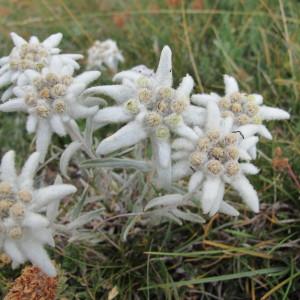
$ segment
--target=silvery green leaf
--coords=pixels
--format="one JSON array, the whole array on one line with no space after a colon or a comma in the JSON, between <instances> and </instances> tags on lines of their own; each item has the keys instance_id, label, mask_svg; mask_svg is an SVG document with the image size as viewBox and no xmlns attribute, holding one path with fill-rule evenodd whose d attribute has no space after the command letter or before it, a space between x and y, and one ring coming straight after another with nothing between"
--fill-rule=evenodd
<instances>
[{"instance_id":1,"label":"silvery green leaf","mask_svg":"<svg viewBox=\"0 0 300 300\"><path fill-rule=\"evenodd\" d=\"M93 123L93 117L88 117L86 120L86 125L84 133L84 139L87 146L88 147L91 149L92 148L93 138L93 132L94 128Z\"/></svg>"},{"instance_id":2,"label":"silvery green leaf","mask_svg":"<svg viewBox=\"0 0 300 300\"><path fill-rule=\"evenodd\" d=\"M164 206L174 206L182 204L183 198L183 196L179 194L169 194L171 195L167 195L159 197L153 199L146 205L145 210L147 210L153 207L161 205Z\"/></svg>"},{"instance_id":3,"label":"silvery green leaf","mask_svg":"<svg viewBox=\"0 0 300 300\"><path fill-rule=\"evenodd\" d=\"M197 223L205 223L205 220L199 215L189 212L184 212L176 208L173 208L171 212L177 217L183 220L188 221L189 221Z\"/></svg>"},{"instance_id":4,"label":"silvery green leaf","mask_svg":"<svg viewBox=\"0 0 300 300\"><path fill-rule=\"evenodd\" d=\"M77 141L75 141L68 145L68 146L64 151L61 156L60 163L60 170L63 176L68 177L67 172L67 168L72 157L80 148L81 147L81 143Z\"/></svg>"},{"instance_id":5,"label":"silvery green leaf","mask_svg":"<svg viewBox=\"0 0 300 300\"><path fill-rule=\"evenodd\" d=\"M129 159L109 158L105 158L107 159L95 159L89 160L82 162L81 167L86 168L102 168L131 168L139 170L143 172L147 172L151 170L152 168L151 163L144 161Z\"/></svg>"},{"instance_id":6,"label":"silvery green leaf","mask_svg":"<svg viewBox=\"0 0 300 300\"><path fill-rule=\"evenodd\" d=\"M53 223L55 220L59 212L59 206L60 202L58 201L51 201L47 207L46 211L46 215L50 223ZM60 175L57 175L55 179L54 184L62 184L63 182L63 181Z\"/></svg>"},{"instance_id":7,"label":"silvery green leaf","mask_svg":"<svg viewBox=\"0 0 300 300\"><path fill-rule=\"evenodd\" d=\"M68 224L66 226L68 230L73 230L86 224L92 220L97 218L104 209L105 208L99 208L101 209L94 210L81 215L81 216L76 219Z\"/></svg>"}]
</instances>

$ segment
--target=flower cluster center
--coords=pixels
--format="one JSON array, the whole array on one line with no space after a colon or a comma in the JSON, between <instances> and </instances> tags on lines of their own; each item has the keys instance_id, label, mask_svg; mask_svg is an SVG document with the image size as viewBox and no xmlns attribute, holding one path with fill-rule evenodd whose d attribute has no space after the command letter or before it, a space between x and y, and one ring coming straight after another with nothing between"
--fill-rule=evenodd
<instances>
[{"instance_id":1,"label":"flower cluster center","mask_svg":"<svg viewBox=\"0 0 300 300\"><path fill-rule=\"evenodd\" d=\"M25 99L26 104L30 106L35 108L37 115L42 118L47 118L52 112L58 113L62 113L65 111L66 105L64 98L67 92L68 87L70 86L73 80L73 77L68 75L59 76L54 73L49 73L44 76L41 76L33 80L34 89L29 91L26 96Z\"/></svg>"},{"instance_id":2,"label":"flower cluster center","mask_svg":"<svg viewBox=\"0 0 300 300\"><path fill-rule=\"evenodd\" d=\"M195 151L191 153L190 158L190 164L193 169L198 170L206 171L213 175L219 175L224 173L228 176L233 176L237 174L240 170L238 161L239 157L239 151L237 145L238 141L238 137L237 133L230 133L224 136L222 136L219 130L211 130L204 136L199 139L197 143Z\"/></svg>"},{"instance_id":3,"label":"flower cluster center","mask_svg":"<svg viewBox=\"0 0 300 300\"><path fill-rule=\"evenodd\" d=\"M25 189L16 192L10 183L3 181L0 184L0 236L5 235L12 239L19 239L23 236L24 228L22 221L25 216L25 211L26 205L32 202L32 196L31 192ZM14 222L10 222L11 219Z\"/></svg>"},{"instance_id":4,"label":"flower cluster center","mask_svg":"<svg viewBox=\"0 0 300 300\"><path fill-rule=\"evenodd\" d=\"M141 104L148 109L144 119L145 126L149 129L155 132L155 135L160 138L166 138L170 136L169 128L178 125L182 120L181 114L186 109L189 104L189 98L178 94L175 89L165 86L154 86L152 80L144 76L140 76L136 82L137 88L137 97L133 99L128 100L125 104L126 109L131 113L135 114L139 113Z\"/></svg>"},{"instance_id":5,"label":"flower cluster center","mask_svg":"<svg viewBox=\"0 0 300 300\"><path fill-rule=\"evenodd\" d=\"M248 95L237 92L231 94L220 99L218 105L222 114L222 117L226 118L227 117L233 117L236 124L240 125L253 124L260 124L261 120L259 116L259 107L256 103L253 95Z\"/></svg>"},{"instance_id":6,"label":"flower cluster center","mask_svg":"<svg viewBox=\"0 0 300 300\"><path fill-rule=\"evenodd\" d=\"M10 67L14 70L20 71L24 71L28 69L40 71L46 66L48 61L49 53L45 47L39 43L34 44L24 44L20 47L16 47L13 51L11 55Z\"/></svg>"}]
</instances>

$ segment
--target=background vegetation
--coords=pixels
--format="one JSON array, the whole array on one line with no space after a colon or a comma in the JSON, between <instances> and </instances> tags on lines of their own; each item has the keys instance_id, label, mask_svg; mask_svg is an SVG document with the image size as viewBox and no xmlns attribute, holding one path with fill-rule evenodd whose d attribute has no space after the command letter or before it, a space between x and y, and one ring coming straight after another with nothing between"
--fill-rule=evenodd
<instances>
[{"instance_id":1,"label":"background vegetation","mask_svg":"<svg viewBox=\"0 0 300 300\"><path fill-rule=\"evenodd\" d=\"M127 68L142 63L152 67L156 65L160 50L164 44L170 45L173 51L175 83L186 73L193 75L197 82L196 91L212 91L223 92L222 74L227 73L236 77L245 91L255 91L263 94L266 104L286 109L293 115L290 122L269 123L274 137L272 142L262 140L260 154L256 163L261 169L260 175L250 179L259 191L261 202L261 212L255 215L239 207L242 213L237 219L216 215L203 226L186 223L182 227L169 223L151 228L142 226L124 242L120 238L123 225L127 222L126 218L116 218L102 226L93 223L94 233L101 236L102 242L92 246L87 243L76 243L66 246L63 239L58 241L57 248L52 254L62 269L60 295L68 299L271 299L300 299L300 212L299 189L300 155L300 67L300 2L296 0L226 0L196 0L183 3L179 0L75 0L0 0L0 56L8 54L12 46L8 32L14 31L27 38L33 34L42 38L59 31L65 35L61 46L64 52L86 53L86 49L97 39L113 38L117 41L127 61L120 67ZM0 140L1 154L12 148L17 151L19 159L24 161L32 147L31 138L24 131L25 115L13 114L0 114ZM20 271L3 268L0 272L0 291L4 294ZM57 171L57 159L48 166L47 180L52 181ZM110 74L104 72L100 79L101 84L109 81ZM121 197L121 193L114 193L109 200L114 203ZM116 215L113 209L107 217ZM72 180L79 181L75 174Z\"/></svg>"}]
</instances>

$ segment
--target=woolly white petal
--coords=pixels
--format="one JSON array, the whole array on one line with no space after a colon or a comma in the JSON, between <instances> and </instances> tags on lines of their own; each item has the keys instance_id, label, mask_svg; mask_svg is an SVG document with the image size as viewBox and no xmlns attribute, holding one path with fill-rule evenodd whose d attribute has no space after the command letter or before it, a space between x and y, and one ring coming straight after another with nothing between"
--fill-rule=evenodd
<instances>
[{"instance_id":1,"label":"woolly white petal","mask_svg":"<svg viewBox=\"0 0 300 300\"><path fill-rule=\"evenodd\" d=\"M258 94L251 94L250 96L253 98L256 104L261 105L263 103L263 99L262 95Z\"/></svg>"},{"instance_id":2,"label":"woolly white petal","mask_svg":"<svg viewBox=\"0 0 300 300\"><path fill-rule=\"evenodd\" d=\"M99 155L104 155L125 147L128 147L135 144L144 139L149 135L147 133L140 122L134 121L124 126L115 133L102 141L98 146L96 153Z\"/></svg>"},{"instance_id":3,"label":"woolly white petal","mask_svg":"<svg viewBox=\"0 0 300 300\"><path fill-rule=\"evenodd\" d=\"M203 125L205 121L206 113L206 111L202 108L192 105L190 105L183 111L182 116L185 122L189 125Z\"/></svg>"},{"instance_id":4,"label":"woolly white petal","mask_svg":"<svg viewBox=\"0 0 300 300\"><path fill-rule=\"evenodd\" d=\"M261 106L259 110L259 114L262 119L265 120L281 120L288 119L290 118L290 114L282 109L265 106Z\"/></svg>"},{"instance_id":5,"label":"woolly white petal","mask_svg":"<svg viewBox=\"0 0 300 300\"><path fill-rule=\"evenodd\" d=\"M241 176L236 178L230 182L231 186L237 191L243 200L252 211L256 213L259 212L259 201L257 193L251 184L245 176Z\"/></svg>"},{"instance_id":6,"label":"woolly white petal","mask_svg":"<svg viewBox=\"0 0 300 300\"><path fill-rule=\"evenodd\" d=\"M100 110L97 113L94 117L94 122L99 123L121 123L130 121L133 117L132 115L125 110L123 106L113 106L111 107L107 107Z\"/></svg>"},{"instance_id":7,"label":"woolly white petal","mask_svg":"<svg viewBox=\"0 0 300 300\"><path fill-rule=\"evenodd\" d=\"M2 156L1 167L1 180L3 181L7 181L12 184L14 184L16 180L17 177L15 167L15 152L11 150L4 154L3 158Z\"/></svg>"},{"instance_id":8,"label":"woolly white petal","mask_svg":"<svg viewBox=\"0 0 300 300\"><path fill-rule=\"evenodd\" d=\"M192 192L196 190L199 186L201 183L203 179L204 175L201 171L198 171L194 173L190 178L188 186L188 192Z\"/></svg>"},{"instance_id":9,"label":"woolly white petal","mask_svg":"<svg viewBox=\"0 0 300 300\"><path fill-rule=\"evenodd\" d=\"M188 158L190 154L190 151L176 151L178 152L173 152L171 156L173 160L180 160Z\"/></svg>"},{"instance_id":10,"label":"woolly white petal","mask_svg":"<svg viewBox=\"0 0 300 300\"><path fill-rule=\"evenodd\" d=\"M203 213L205 214L209 213L211 209L213 209L212 205L213 206L217 196L218 196L218 191L221 183L221 179L218 177L209 176L208 178L207 176L203 183L202 194L201 201Z\"/></svg>"},{"instance_id":11,"label":"woolly white petal","mask_svg":"<svg viewBox=\"0 0 300 300\"><path fill-rule=\"evenodd\" d=\"M57 46L58 46L61 41L63 37L62 33L56 33L51 35L46 39L42 42L43 45L48 48L53 48Z\"/></svg>"},{"instance_id":12,"label":"woolly white petal","mask_svg":"<svg viewBox=\"0 0 300 300\"><path fill-rule=\"evenodd\" d=\"M86 94L98 94L110 97L118 103L122 103L134 96L134 90L124 85L105 85L107 86L103 86L93 87L88 89L83 93Z\"/></svg>"},{"instance_id":13,"label":"woolly white petal","mask_svg":"<svg viewBox=\"0 0 300 300\"><path fill-rule=\"evenodd\" d=\"M31 44L35 44L39 43L39 39L35 36L31 36L29 40L30 45Z\"/></svg>"},{"instance_id":14,"label":"woolly white petal","mask_svg":"<svg viewBox=\"0 0 300 300\"><path fill-rule=\"evenodd\" d=\"M0 105L0 111L6 112L10 112L21 111L25 112L27 111L27 107L23 99L16 98L6 102L6 103Z\"/></svg>"},{"instance_id":15,"label":"woolly white petal","mask_svg":"<svg viewBox=\"0 0 300 300\"><path fill-rule=\"evenodd\" d=\"M240 144L240 148L245 149L243 150L247 150L255 145L256 145L259 140L260 139L256 136L251 136L253 137L249 137L242 140Z\"/></svg>"},{"instance_id":16,"label":"woolly white petal","mask_svg":"<svg viewBox=\"0 0 300 300\"><path fill-rule=\"evenodd\" d=\"M75 119L80 118L85 118L94 115L98 110L98 106L89 107L76 103L77 104L73 103L75 104L70 105L69 110L70 115Z\"/></svg>"},{"instance_id":17,"label":"woolly white petal","mask_svg":"<svg viewBox=\"0 0 300 300\"><path fill-rule=\"evenodd\" d=\"M90 84L92 82L96 80L101 74L99 71L87 71L77 76L74 80L74 82L77 83L77 82L85 84L86 86Z\"/></svg>"},{"instance_id":18,"label":"woolly white petal","mask_svg":"<svg viewBox=\"0 0 300 300\"><path fill-rule=\"evenodd\" d=\"M241 131L241 132L245 138L252 136L258 133L259 134L264 137L268 139L272 139L272 136L268 129L263 125L247 124L249 125L244 125L237 128L237 131Z\"/></svg>"},{"instance_id":19,"label":"woolly white petal","mask_svg":"<svg viewBox=\"0 0 300 300\"><path fill-rule=\"evenodd\" d=\"M224 135L228 134L228 133L232 132L233 126L234 121L233 118L227 117L229 118L222 119L221 122L221 130Z\"/></svg>"},{"instance_id":20,"label":"woolly white petal","mask_svg":"<svg viewBox=\"0 0 300 300\"><path fill-rule=\"evenodd\" d=\"M11 83L12 77L12 73L13 72L9 71L5 73L1 76L0 77L0 88L1 88Z\"/></svg>"},{"instance_id":21,"label":"woolly white petal","mask_svg":"<svg viewBox=\"0 0 300 300\"><path fill-rule=\"evenodd\" d=\"M56 246L55 245L55 242L52 235L52 230L48 228L34 228L36 229L31 231L31 235L38 241L43 244L47 244L52 247Z\"/></svg>"},{"instance_id":22,"label":"woolly white petal","mask_svg":"<svg viewBox=\"0 0 300 300\"><path fill-rule=\"evenodd\" d=\"M10 35L14 44L15 44L15 46L19 47L23 45L23 44L27 44L26 40L25 40L21 37L20 36L13 32L11 32Z\"/></svg>"},{"instance_id":23,"label":"woolly white petal","mask_svg":"<svg viewBox=\"0 0 300 300\"><path fill-rule=\"evenodd\" d=\"M241 160L245 160L250 161L251 159L251 157L247 151L241 148L239 148L239 157Z\"/></svg>"},{"instance_id":24,"label":"woolly white petal","mask_svg":"<svg viewBox=\"0 0 300 300\"><path fill-rule=\"evenodd\" d=\"M33 183L33 179L37 171L39 164L40 154L37 152L34 153L30 155L30 156L25 163L20 174L19 179L18 177L19 184L21 188L26 188L30 187L31 188Z\"/></svg>"},{"instance_id":25,"label":"woolly white petal","mask_svg":"<svg viewBox=\"0 0 300 300\"><path fill-rule=\"evenodd\" d=\"M223 201L220 203L219 212L220 212L230 216L239 216L239 212L233 207L227 203Z\"/></svg>"},{"instance_id":26,"label":"woolly white petal","mask_svg":"<svg viewBox=\"0 0 300 300\"><path fill-rule=\"evenodd\" d=\"M62 199L68 195L75 193L77 189L76 188L75 186L68 184L56 184L58 185L54 185L41 188L33 192L33 202L30 206L30 208L36 211L48 204L52 201L57 201Z\"/></svg>"},{"instance_id":27,"label":"woolly white petal","mask_svg":"<svg viewBox=\"0 0 300 300\"><path fill-rule=\"evenodd\" d=\"M192 77L188 74L182 79L182 80L178 88L177 87L177 91L180 95L189 96L193 89L194 85L194 81Z\"/></svg>"},{"instance_id":28,"label":"woolly white petal","mask_svg":"<svg viewBox=\"0 0 300 300\"><path fill-rule=\"evenodd\" d=\"M15 242L9 239L7 239L4 243L4 249L7 254L11 257L13 261L18 262L16 263L20 264L24 263L26 259L20 250Z\"/></svg>"},{"instance_id":29,"label":"woolly white petal","mask_svg":"<svg viewBox=\"0 0 300 300\"><path fill-rule=\"evenodd\" d=\"M29 115L28 115L26 123L26 129L28 133L32 133L36 131L37 125L38 120L36 115L31 114Z\"/></svg>"},{"instance_id":30,"label":"woolly white petal","mask_svg":"<svg viewBox=\"0 0 300 300\"><path fill-rule=\"evenodd\" d=\"M51 277L57 276L56 275L56 270L51 261L47 253L40 243L37 242L33 240L25 239L27 240L23 240L21 244L20 242L20 247L22 251L31 262L33 264L37 266L46 274Z\"/></svg>"},{"instance_id":31,"label":"woolly white petal","mask_svg":"<svg viewBox=\"0 0 300 300\"><path fill-rule=\"evenodd\" d=\"M156 78L160 85L171 86L172 84L172 54L171 50L168 46L164 46L164 48L163 48L160 56L160 60L155 74Z\"/></svg>"},{"instance_id":32,"label":"woolly white petal","mask_svg":"<svg viewBox=\"0 0 300 300\"><path fill-rule=\"evenodd\" d=\"M192 151L194 150L194 146L192 142L191 143L188 139L182 138L176 138L172 144L172 148L178 150L188 150Z\"/></svg>"},{"instance_id":33,"label":"woolly white petal","mask_svg":"<svg viewBox=\"0 0 300 300\"><path fill-rule=\"evenodd\" d=\"M218 192L214 202L209 213L209 216L213 216L215 214L219 211L220 205L223 200L224 195L225 185L222 181L219 186Z\"/></svg>"},{"instance_id":34,"label":"woolly white petal","mask_svg":"<svg viewBox=\"0 0 300 300\"><path fill-rule=\"evenodd\" d=\"M113 81L116 82L122 82L129 79L130 80L135 81L142 76L141 75L141 74L135 71L129 70L125 70L127 71L122 71L118 73L113 77Z\"/></svg>"},{"instance_id":35,"label":"woolly white petal","mask_svg":"<svg viewBox=\"0 0 300 300\"><path fill-rule=\"evenodd\" d=\"M12 86L8 88L7 88L5 92L4 91L1 97L1 101L4 102L6 101L13 96L13 86Z\"/></svg>"},{"instance_id":36,"label":"woolly white petal","mask_svg":"<svg viewBox=\"0 0 300 300\"><path fill-rule=\"evenodd\" d=\"M176 133L180 136L185 137L193 141L197 141L198 139L198 135L194 132L192 128L188 127L187 125L182 122L179 125L173 128L172 127L172 131Z\"/></svg>"},{"instance_id":37,"label":"woolly white petal","mask_svg":"<svg viewBox=\"0 0 300 300\"><path fill-rule=\"evenodd\" d=\"M67 169L70 161L73 155L80 149L82 144L78 141L74 141L66 147L66 148L62 154L60 160L60 170L61 174L67 177Z\"/></svg>"},{"instance_id":38,"label":"woolly white petal","mask_svg":"<svg viewBox=\"0 0 300 300\"><path fill-rule=\"evenodd\" d=\"M248 174L255 175L259 173L259 169L257 167L250 163L240 163L240 169L241 169L243 173Z\"/></svg>"},{"instance_id":39,"label":"woolly white petal","mask_svg":"<svg viewBox=\"0 0 300 300\"><path fill-rule=\"evenodd\" d=\"M225 92L226 95L229 95L236 92L239 92L239 89L238 84L235 78L231 76L228 75L224 75Z\"/></svg>"},{"instance_id":40,"label":"woolly white petal","mask_svg":"<svg viewBox=\"0 0 300 300\"><path fill-rule=\"evenodd\" d=\"M175 181L176 181L192 173L189 162L185 160L181 160L183 161L179 161L173 165L172 170L172 180Z\"/></svg>"},{"instance_id":41,"label":"woolly white petal","mask_svg":"<svg viewBox=\"0 0 300 300\"><path fill-rule=\"evenodd\" d=\"M47 120L39 120L37 128L36 139L36 149L40 154L40 161L43 162L47 153L49 144L50 144L52 133L52 131L49 124Z\"/></svg>"},{"instance_id":42,"label":"woolly white petal","mask_svg":"<svg viewBox=\"0 0 300 300\"><path fill-rule=\"evenodd\" d=\"M219 129L221 118L220 111L216 102L210 101L212 102L208 102L207 107L207 114L206 125L206 129L209 130Z\"/></svg>"},{"instance_id":43,"label":"woolly white petal","mask_svg":"<svg viewBox=\"0 0 300 300\"><path fill-rule=\"evenodd\" d=\"M25 214L24 221L23 219L22 225L26 227L29 227L33 229L37 229L48 226L49 224L49 222L46 217L45 217L40 214L35 213L28 211Z\"/></svg>"},{"instance_id":44,"label":"woolly white petal","mask_svg":"<svg viewBox=\"0 0 300 300\"><path fill-rule=\"evenodd\" d=\"M54 114L50 119L50 124L53 132L54 132L60 136L62 136L66 135L66 133L65 128L60 116Z\"/></svg>"},{"instance_id":45,"label":"woolly white petal","mask_svg":"<svg viewBox=\"0 0 300 300\"><path fill-rule=\"evenodd\" d=\"M201 93L203 94L196 94L192 95L191 100L194 104L196 104L200 106L204 106L206 107L209 102L214 102L218 101L219 97L218 95L214 94L207 94Z\"/></svg>"}]
</instances>

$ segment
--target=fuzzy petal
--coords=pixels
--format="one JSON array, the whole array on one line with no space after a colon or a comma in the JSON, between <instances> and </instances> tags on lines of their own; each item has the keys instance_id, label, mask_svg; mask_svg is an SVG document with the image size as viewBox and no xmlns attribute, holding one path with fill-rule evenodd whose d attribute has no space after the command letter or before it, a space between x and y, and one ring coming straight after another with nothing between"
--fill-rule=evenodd
<instances>
[{"instance_id":1,"label":"fuzzy petal","mask_svg":"<svg viewBox=\"0 0 300 300\"><path fill-rule=\"evenodd\" d=\"M159 64L156 71L156 78L160 85L171 86L173 81L172 76L172 54L171 50L168 46L164 46L164 47L161 53L160 58Z\"/></svg>"},{"instance_id":2,"label":"fuzzy petal","mask_svg":"<svg viewBox=\"0 0 300 300\"><path fill-rule=\"evenodd\" d=\"M221 184L221 179L218 177L216 177L211 176L206 178L203 184L201 201L203 213L206 214L210 212L210 211L215 208L213 206L218 195L218 191Z\"/></svg>"},{"instance_id":3,"label":"fuzzy petal","mask_svg":"<svg viewBox=\"0 0 300 300\"><path fill-rule=\"evenodd\" d=\"M52 135L52 131L48 122L48 120L39 120L37 128L36 139L36 149L40 154L40 161L43 162L46 156L51 139Z\"/></svg>"},{"instance_id":4,"label":"fuzzy petal","mask_svg":"<svg viewBox=\"0 0 300 300\"><path fill-rule=\"evenodd\" d=\"M18 47L22 46L23 44L27 44L27 41L25 40L21 37L15 33L13 32L11 32L10 35L15 46Z\"/></svg>"},{"instance_id":5,"label":"fuzzy petal","mask_svg":"<svg viewBox=\"0 0 300 300\"><path fill-rule=\"evenodd\" d=\"M195 147L192 142L191 143L188 139L182 138L176 138L172 144L172 148L178 150L184 150L193 151Z\"/></svg>"},{"instance_id":6,"label":"fuzzy petal","mask_svg":"<svg viewBox=\"0 0 300 300\"><path fill-rule=\"evenodd\" d=\"M28 133L32 133L36 131L38 119L37 118L35 115L28 115L26 125L26 129Z\"/></svg>"},{"instance_id":7,"label":"fuzzy petal","mask_svg":"<svg viewBox=\"0 0 300 300\"><path fill-rule=\"evenodd\" d=\"M33 195L33 202L30 206L31 209L36 211L40 209L48 204L52 201L56 201L60 200L69 195L75 193L77 189L73 185L67 184L59 184L55 185L49 186L42 188L41 188L35 191Z\"/></svg>"},{"instance_id":8,"label":"fuzzy petal","mask_svg":"<svg viewBox=\"0 0 300 300\"><path fill-rule=\"evenodd\" d=\"M18 179L20 187L21 188L30 188L31 190L33 183L33 179L37 171L39 165L40 155L38 152L33 152L35 153L31 154L25 163Z\"/></svg>"},{"instance_id":9,"label":"fuzzy petal","mask_svg":"<svg viewBox=\"0 0 300 300\"><path fill-rule=\"evenodd\" d=\"M11 240L7 239L4 243L4 249L7 254L11 257L13 261L17 262L19 264L23 264L25 261L26 260L24 256L20 250L15 242Z\"/></svg>"},{"instance_id":10,"label":"fuzzy petal","mask_svg":"<svg viewBox=\"0 0 300 300\"><path fill-rule=\"evenodd\" d=\"M264 120L283 120L288 119L290 118L290 114L282 109L265 106L261 106L259 112L260 117Z\"/></svg>"},{"instance_id":11,"label":"fuzzy petal","mask_svg":"<svg viewBox=\"0 0 300 300\"><path fill-rule=\"evenodd\" d=\"M133 121L124 126L115 133L105 139L98 145L96 153L99 155L104 155L123 148L128 147L137 143L146 138L148 135L141 123L137 121Z\"/></svg>"},{"instance_id":12,"label":"fuzzy petal","mask_svg":"<svg viewBox=\"0 0 300 300\"><path fill-rule=\"evenodd\" d=\"M216 94L207 94L201 93L203 94L196 94L192 95L191 99L192 103L193 103L197 105L206 107L209 102L217 102L220 97Z\"/></svg>"},{"instance_id":13,"label":"fuzzy petal","mask_svg":"<svg viewBox=\"0 0 300 300\"><path fill-rule=\"evenodd\" d=\"M220 110L219 109L217 103L213 102L208 102L207 107L207 114L206 125L206 129L209 130L219 129L221 120Z\"/></svg>"},{"instance_id":14,"label":"fuzzy petal","mask_svg":"<svg viewBox=\"0 0 300 300\"><path fill-rule=\"evenodd\" d=\"M182 121L179 125L173 128L172 127L172 131L176 133L180 136L185 137L193 141L197 141L198 140L198 136L193 130L193 129L188 126L183 122Z\"/></svg>"},{"instance_id":15,"label":"fuzzy petal","mask_svg":"<svg viewBox=\"0 0 300 300\"><path fill-rule=\"evenodd\" d=\"M60 116L56 115L53 115L50 119L50 123L52 131L59 135L60 136L64 136L66 135L66 131L63 123Z\"/></svg>"},{"instance_id":16,"label":"fuzzy petal","mask_svg":"<svg viewBox=\"0 0 300 300\"><path fill-rule=\"evenodd\" d=\"M175 163L172 168L172 180L175 181L176 181L192 173L192 168L191 170L190 165L188 161L184 160L183 160Z\"/></svg>"},{"instance_id":17,"label":"fuzzy petal","mask_svg":"<svg viewBox=\"0 0 300 300\"><path fill-rule=\"evenodd\" d=\"M221 184L219 186L218 192L214 202L209 213L210 218L211 217L216 214L219 210L221 204L223 200L225 188L225 185L222 181Z\"/></svg>"},{"instance_id":18,"label":"fuzzy petal","mask_svg":"<svg viewBox=\"0 0 300 300\"><path fill-rule=\"evenodd\" d=\"M194 125L198 125L202 126L203 125L205 121L206 113L204 109L193 105L189 105L182 114L184 120L186 124L194 126Z\"/></svg>"},{"instance_id":19,"label":"fuzzy petal","mask_svg":"<svg viewBox=\"0 0 300 300\"><path fill-rule=\"evenodd\" d=\"M12 184L14 184L17 178L15 167L15 152L11 150L4 154L3 158L2 156L1 167L1 180L3 181L7 181Z\"/></svg>"},{"instance_id":20,"label":"fuzzy petal","mask_svg":"<svg viewBox=\"0 0 300 300\"><path fill-rule=\"evenodd\" d=\"M193 89L194 85L194 81L192 77L188 74L182 79L182 81L177 89L178 94L186 96L189 96L191 93Z\"/></svg>"},{"instance_id":21,"label":"fuzzy petal","mask_svg":"<svg viewBox=\"0 0 300 300\"><path fill-rule=\"evenodd\" d=\"M135 94L133 89L128 87L124 85L105 85L107 86L103 86L93 87L88 89L83 93L86 94L97 94L106 96L110 97L118 103L122 103L134 96Z\"/></svg>"},{"instance_id":22,"label":"fuzzy petal","mask_svg":"<svg viewBox=\"0 0 300 300\"><path fill-rule=\"evenodd\" d=\"M257 167L250 163L240 163L240 167L243 173L246 174L255 175L259 173L259 169Z\"/></svg>"},{"instance_id":23,"label":"fuzzy petal","mask_svg":"<svg viewBox=\"0 0 300 300\"><path fill-rule=\"evenodd\" d=\"M94 117L94 122L99 123L107 124L110 123L123 123L128 122L132 120L133 116L125 110L123 106L110 106L112 107L107 107L100 110L97 113Z\"/></svg>"},{"instance_id":24,"label":"fuzzy petal","mask_svg":"<svg viewBox=\"0 0 300 300\"><path fill-rule=\"evenodd\" d=\"M40 214L35 213L27 211L25 215L25 217L22 223L23 226L28 227L34 229L32 230L41 228L46 227L49 225L49 222L46 217L45 217Z\"/></svg>"},{"instance_id":25,"label":"fuzzy petal","mask_svg":"<svg viewBox=\"0 0 300 300\"><path fill-rule=\"evenodd\" d=\"M259 211L259 201L257 193L251 184L245 176L241 176L236 178L230 182L231 186L237 191L243 200L247 205L253 212L258 213Z\"/></svg>"},{"instance_id":26,"label":"fuzzy petal","mask_svg":"<svg viewBox=\"0 0 300 300\"><path fill-rule=\"evenodd\" d=\"M219 212L220 212L227 215L232 216L239 216L239 212L233 207L227 203L223 201L220 203Z\"/></svg>"},{"instance_id":27,"label":"fuzzy petal","mask_svg":"<svg viewBox=\"0 0 300 300\"><path fill-rule=\"evenodd\" d=\"M27 111L27 107L24 101L24 99L17 98L6 102L5 103L0 105L0 111L6 112L10 112L21 111L25 112Z\"/></svg>"},{"instance_id":28,"label":"fuzzy petal","mask_svg":"<svg viewBox=\"0 0 300 300\"><path fill-rule=\"evenodd\" d=\"M56 275L56 270L49 257L47 253L40 243L36 241L28 239L25 240L24 239L20 245L20 249L21 247L22 251L31 262L33 264L37 266L46 274L51 277L57 276Z\"/></svg>"},{"instance_id":29,"label":"fuzzy petal","mask_svg":"<svg viewBox=\"0 0 300 300\"><path fill-rule=\"evenodd\" d=\"M188 188L188 192L194 192L199 186L202 182L204 177L204 174L200 171L196 171L191 177L189 181Z\"/></svg>"},{"instance_id":30,"label":"fuzzy petal","mask_svg":"<svg viewBox=\"0 0 300 300\"><path fill-rule=\"evenodd\" d=\"M247 151L250 148L256 145L259 140L260 139L256 136L252 136L242 140L240 144L240 148L241 148Z\"/></svg>"},{"instance_id":31,"label":"fuzzy petal","mask_svg":"<svg viewBox=\"0 0 300 300\"><path fill-rule=\"evenodd\" d=\"M52 48L57 47L60 43L63 37L62 33L58 33L50 35L47 39L46 39L41 43L47 48Z\"/></svg>"},{"instance_id":32,"label":"fuzzy petal","mask_svg":"<svg viewBox=\"0 0 300 300\"><path fill-rule=\"evenodd\" d=\"M228 75L224 75L225 92L226 95L229 95L236 92L239 92L239 87L237 82L235 78L231 76Z\"/></svg>"},{"instance_id":33,"label":"fuzzy petal","mask_svg":"<svg viewBox=\"0 0 300 300\"><path fill-rule=\"evenodd\" d=\"M98 71L86 71L76 77L74 80L75 83L81 83L86 85L87 86L94 81L100 77L101 73Z\"/></svg>"}]
</instances>

